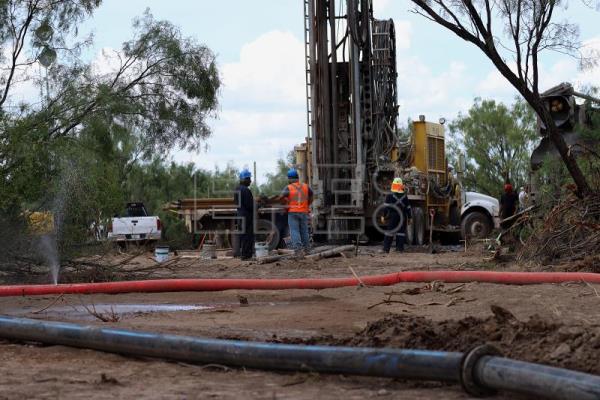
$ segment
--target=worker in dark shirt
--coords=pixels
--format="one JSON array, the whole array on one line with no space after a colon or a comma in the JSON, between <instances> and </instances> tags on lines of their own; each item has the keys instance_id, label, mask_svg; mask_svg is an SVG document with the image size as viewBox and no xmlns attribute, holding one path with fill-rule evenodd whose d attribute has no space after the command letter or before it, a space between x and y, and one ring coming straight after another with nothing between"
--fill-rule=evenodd
<instances>
[{"instance_id":1,"label":"worker in dark shirt","mask_svg":"<svg viewBox=\"0 0 600 400\"><path fill-rule=\"evenodd\" d=\"M509 182L504 185L504 192L500 199L500 216L502 221L514 215L517 209L519 202L518 198L518 194L514 191L512 186ZM513 223L503 224L509 226L502 226L505 228L509 227Z\"/></svg>"},{"instance_id":2,"label":"worker in dark shirt","mask_svg":"<svg viewBox=\"0 0 600 400\"><path fill-rule=\"evenodd\" d=\"M411 206L408 198L405 192L403 183L401 178L395 178L392 184L391 193L386 196L385 202L386 206L387 224L384 240L383 249L383 253L389 253L395 236L396 240L396 251L400 252L404 251L404 246L406 238L407 223L409 218L412 218Z\"/></svg>"},{"instance_id":3,"label":"worker in dark shirt","mask_svg":"<svg viewBox=\"0 0 600 400\"><path fill-rule=\"evenodd\" d=\"M251 172L247 169L243 169L239 175L240 183L235 190L234 195L234 201L237 206L238 226L238 231L241 231L240 236L240 255L242 260L248 260L252 258L254 251L254 200L253 195L249 187L251 183Z\"/></svg>"}]
</instances>

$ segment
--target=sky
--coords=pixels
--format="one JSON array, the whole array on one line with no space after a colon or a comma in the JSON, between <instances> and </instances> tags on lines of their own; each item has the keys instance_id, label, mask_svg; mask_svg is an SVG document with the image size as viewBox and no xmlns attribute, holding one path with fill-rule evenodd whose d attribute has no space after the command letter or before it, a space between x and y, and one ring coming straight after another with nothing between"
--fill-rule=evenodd
<instances>
[{"instance_id":1,"label":"sky","mask_svg":"<svg viewBox=\"0 0 600 400\"><path fill-rule=\"evenodd\" d=\"M217 118L209 122L213 132L201 152L173 151L172 158L179 163L193 162L203 168L223 167L230 161L238 167L250 166L257 161L259 184L265 173L275 170L277 159L283 157L305 138L307 129L304 67L303 0L104 0L94 16L78 29L82 34L93 32L95 44L87 50L87 57L99 59L103 52L117 50L132 36L131 21L149 9L156 19L170 21L180 27L183 34L205 44L215 52L223 84L220 94L220 106ZM399 122L423 114L433 121L443 117L450 121L460 113L466 113L476 97L488 98L506 102L513 102L515 93L478 49L413 12L409 0L374 0L375 17L381 19L393 18L396 25L398 53ZM577 60L558 54L548 54L542 58L541 75L542 89L566 81L574 82L576 86L595 84L600 86L600 67L586 71L579 71ZM561 11L559 18L577 22L580 27L580 37L586 48L600 50L600 12L585 7L577 0L571 0L569 8Z\"/></svg>"}]
</instances>

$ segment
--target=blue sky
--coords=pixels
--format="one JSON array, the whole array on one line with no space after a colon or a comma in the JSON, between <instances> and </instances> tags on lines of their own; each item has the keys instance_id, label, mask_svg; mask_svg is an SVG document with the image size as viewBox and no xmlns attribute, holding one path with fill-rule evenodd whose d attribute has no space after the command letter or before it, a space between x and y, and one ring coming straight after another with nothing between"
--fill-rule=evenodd
<instances>
[{"instance_id":1,"label":"blue sky","mask_svg":"<svg viewBox=\"0 0 600 400\"><path fill-rule=\"evenodd\" d=\"M92 18L81 27L80 32L94 32L94 45L89 51L90 57L97 57L103 49L120 49L121 43L132 37L131 21L148 8L156 19L166 19L179 26L184 34L208 46L216 53L224 84L221 94L219 118L211 122L214 134L207 142L206 150L196 154L179 151L173 152L173 158L180 162L192 161L201 167L211 169L216 165L223 166L230 161L240 167L258 162L259 178L266 172L273 170L277 158L285 155L296 144L302 142L306 134L304 87L303 11L302 0L126 0L104 0ZM400 113L400 122L424 113L432 121L444 116L451 121L459 112L466 112L475 97L493 98L507 102L513 101L514 93L477 49L434 24L409 11L411 7L408 0L374 0L376 17L381 19L394 18L397 27ZM548 86L565 81L600 85L600 69L584 72L578 70L576 61L567 57L549 54L542 61L542 83ZM580 23L581 39L600 50L600 13L582 6L579 1L573 0L561 17Z\"/></svg>"}]
</instances>

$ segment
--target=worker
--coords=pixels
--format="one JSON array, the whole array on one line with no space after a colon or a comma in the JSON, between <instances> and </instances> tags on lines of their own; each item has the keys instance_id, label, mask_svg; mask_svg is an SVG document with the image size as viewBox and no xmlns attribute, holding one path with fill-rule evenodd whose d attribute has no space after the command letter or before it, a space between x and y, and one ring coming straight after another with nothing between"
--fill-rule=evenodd
<instances>
[{"instance_id":1,"label":"worker","mask_svg":"<svg viewBox=\"0 0 600 400\"><path fill-rule=\"evenodd\" d=\"M528 187L521 187L519 193L518 198L519 206L519 210L523 210L528 207L529 203L529 198Z\"/></svg>"},{"instance_id":2,"label":"worker","mask_svg":"<svg viewBox=\"0 0 600 400\"><path fill-rule=\"evenodd\" d=\"M396 241L396 252L403 252L406 238L407 224L412 215L410 203L405 191L404 185L402 179L397 177L393 180L390 193L386 196L385 202L386 206L387 224L383 246L383 253L389 253L391 248L392 242L395 235Z\"/></svg>"},{"instance_id":3,"label":"worker","mask_svg":"<svg viewBox=\"0 0 600 400\"><path fill-rule=\"evenodd\" d=\"M287 203L288 219L288 223L293 249L298 252L310 250L310 241L308 225L309 212L313 197L312 189L305 183L300 183L298 173L295 168L290 168L287 174L289 184L284 189L281 194L282 199Z\"/></svg>"},{"instance_id":4,"label":"worker","mask_svg":"<svg viewBox=\"0 0 600 400\"><path fill-rule=\"evenodd\" d=\"M249 187L251 184L251 172L247 169L243 169L239 175L239 184L235 190L234 195L234 201L237 206L238 230L240 237L240 256L242 260L248 260L253 257L254 249L254 200L253 195Z\"/></svg>"},{"instance_id":5,"label":"worker","mask_svg":"<svg viewBox=\"0 0 600 400\"><path fill-rule=\"evenodd\" d=\"M500 217L502 221L513 216L517 210L519 201L518 196L513 190L513 186L508 182L504 186L504 192L500 199ZM504 228L510 227L513 223L509 223L502 226Z\"/></svg>"}]
</instances>

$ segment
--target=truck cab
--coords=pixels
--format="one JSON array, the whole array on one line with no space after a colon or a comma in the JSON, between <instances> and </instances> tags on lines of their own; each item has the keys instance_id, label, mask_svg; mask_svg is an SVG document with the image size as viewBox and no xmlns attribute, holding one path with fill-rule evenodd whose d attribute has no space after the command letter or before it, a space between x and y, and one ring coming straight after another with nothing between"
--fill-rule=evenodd
<instances>
[{"instance_id":1,"label":"truck cab","mask_svg":"<svg viewBox=\"0 0 600 400\"><path fill-rule=\"evenodd\" d=\"M499 201L494 197L475 192L465 192L464 195L463 205L461 211L461 231L463 238L484 238L488 236L492 230L499 227Z\"/></svg>"}]
</instances>

